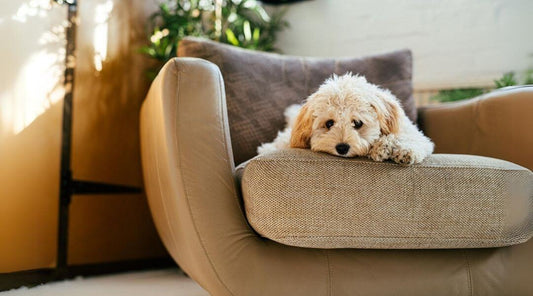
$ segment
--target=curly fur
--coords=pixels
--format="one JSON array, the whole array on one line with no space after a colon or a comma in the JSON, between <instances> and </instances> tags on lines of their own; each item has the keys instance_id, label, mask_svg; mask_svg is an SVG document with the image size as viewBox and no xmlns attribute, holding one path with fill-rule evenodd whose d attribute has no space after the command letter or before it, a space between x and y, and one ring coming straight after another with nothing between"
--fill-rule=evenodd
<instances>
[{"instance_id":1,"label":"curly fur","mask_svg":"<svg viewBox=\"0 0 533 296\"><path fill-rule=\"evenodd\" d=\"M434 144L407 118L396 97L388 91L368 82L365 77L348 73L342 76L334 76L326 80L315 93L308 97L303 105L292 105L286 109L285 114L287 121L287 127L281 131L273 142L261 145L258 149L259 154L280 149L293 148L302 148L344 157L366 156L376 161L392 160L397 163L406 164L419 163L433 152ZM339 144L344 145L344 149L339 149ZM363 123L359 128L357 122ZM325 123L329 121L330 126Z\"/></svg>"}]
</instances>

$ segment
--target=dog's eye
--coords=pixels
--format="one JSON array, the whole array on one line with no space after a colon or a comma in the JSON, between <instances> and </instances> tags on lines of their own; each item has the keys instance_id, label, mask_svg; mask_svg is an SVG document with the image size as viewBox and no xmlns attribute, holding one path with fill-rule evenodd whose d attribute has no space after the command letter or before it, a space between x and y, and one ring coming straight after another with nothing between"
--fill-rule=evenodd
<instances>
[{"instance_id":1,"label":"dog's eye","mask_svg":"<svg viewBox=\"0 0 533 296\"><path fill-rule=\"evenodd\" d=\"M358 129L362 127L363 126L363 122L360 120L354 120L352 121L353 123L353 127L356 129Z\"/></svg>"},{"instance_id":2,"label":"dog's eye","mask_svg":"<svg viewBox=\"0 0 533 296\"><path fill-rule=\"evenodd\" d=\"M332 121L331 119L327 121L326 120L325 127L328 129L330 129L334 124L335 123L333 119Z\"/></svg>"}]
</instances>

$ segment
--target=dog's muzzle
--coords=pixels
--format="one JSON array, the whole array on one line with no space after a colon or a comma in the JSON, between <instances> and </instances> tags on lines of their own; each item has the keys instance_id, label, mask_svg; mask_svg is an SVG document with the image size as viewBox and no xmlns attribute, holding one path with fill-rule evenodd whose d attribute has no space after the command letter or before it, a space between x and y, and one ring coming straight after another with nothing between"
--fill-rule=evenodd
<instances>
[{"instance_id":1,"label":"dog's muzzle","mask_svg":"<svg viewBox=\"0 0 533 296\"><path fill-rule=\"evenodd\" d=\"M344 155L349 151L350 147L348 144L344 143L339 143L341 144L337 144L335 147L336 150L339 155Z\"/></svg>"}]
</instances>

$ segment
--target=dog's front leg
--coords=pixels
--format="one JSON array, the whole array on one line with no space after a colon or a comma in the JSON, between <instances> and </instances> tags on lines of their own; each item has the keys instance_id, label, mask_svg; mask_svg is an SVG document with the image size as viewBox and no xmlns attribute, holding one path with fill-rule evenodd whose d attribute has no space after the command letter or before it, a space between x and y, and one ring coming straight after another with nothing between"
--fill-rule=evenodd
<instances>
[{"instance_id":1,"label":"dog's front leg","mask_svg":"<svg viewBox=\"0 0 533 296\"><path fill-rule=\"evenodd\" d=\"M378 138L372 145L369 152L368 157L375 161L383 161L392 158L394 150L398 147L398 140L396 136L392 134L388 135L383 135Z\"/></svg>"},{"instance_id":2,"label":"dog's front leg","mask_svg":"<svg viewBox=\"0 0 533 296\"><path fill-rule=\"evenodd\" d=\"M434 145L431 140L424 136L421 132L417 131L416 133L406 134L402 134L397 136L396 145L393 147L391 157L390 159L397 163L402 164L413 164L422 162L423 160L433 152Z\"/></svg>"},{"instance_id":3,"label":"dog's front leg","mask_svg":"<svg viewBox=\"0 0 533 296\"><path fill-rule=\"evenodd\" d=\"M372 145L368 157L375 161L382 161L390 159L396 163L403 164L410 164L419 163L432 153L433 149L433 143L419 132L413 135L399 135L391 134L382 136Z\"/></svg>"}]
</instances>

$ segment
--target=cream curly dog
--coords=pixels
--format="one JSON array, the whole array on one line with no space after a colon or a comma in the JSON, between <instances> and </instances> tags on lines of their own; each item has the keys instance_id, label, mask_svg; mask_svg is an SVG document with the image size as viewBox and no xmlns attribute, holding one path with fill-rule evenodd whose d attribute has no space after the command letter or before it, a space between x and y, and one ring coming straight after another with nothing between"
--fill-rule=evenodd
<instances>
[{"instance_id":1,"label":"cream curly dog","mask_svg":"<svg viewBox=\"0 0 533 296\"><path fill-rule=\"evenodd\" d=\"M412 164L420 162L433 152L434 144L418 130L416 126L408 119L396 98L388 91L368 82L365 77L348 73L342 76L334 76L326 80L315 93L310 96L303 105L291 105L285 112L287 123L285 130L280 132L273 142L264 144L258 148L258 153L262 154L270 151L289 148L303 148L344 157L366 156L376 161L390 160L402 164Z\"/></svg>"}]
</instances>

